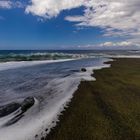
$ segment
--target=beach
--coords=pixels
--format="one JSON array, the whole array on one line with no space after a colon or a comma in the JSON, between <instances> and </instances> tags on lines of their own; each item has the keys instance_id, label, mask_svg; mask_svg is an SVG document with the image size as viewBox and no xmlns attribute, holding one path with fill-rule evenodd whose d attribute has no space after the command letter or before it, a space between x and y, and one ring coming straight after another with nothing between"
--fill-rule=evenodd
<instances>
[{"instance_id":1,"label":"beach","mask_svg":"<svg viewBox=\"0 0 140 140\"><path fill-rule=\"evenodd\" d=\"M31 57L34 55L41 55L39 51L32 52L22 51L14 51L15 54L6 52L1 52L1 58L10 58L10 60L6 62L0 62L0 138L3 140L41 140L45 139L50 140L64 140L75 139L73 140L90 139L92 140L97 139L119 139L118 136L123 139L124 139L126 135L131 138L139 138L139 86L139 73L140 69L139 67L140 61L139 56L139 52L121 51L101 51L97 52L93 51L75 51L71 52L67 51L58 52L57 54L60 58L56 60L50 58L56 55L56 52L49 52L50 59L46 60L18 61L13 61L13 55L16 60L21 53L25 57ZM42 52L41 57L45 55L46 57L46 52ZM62 56L72 56L62 59Z\"/></svg>"},{"instance_id":2,"label":"beach","mask_svg":"<svg viewBox=\"0 0 140 140\"><path fill-rule=\"evenodd\" d=\"M140 59L136 58L118 58L111 62L106 62L112 65L110 68L105 68L101 70L96 70L93 75L96 79L96 81L82 81L78 88L78 89L75 93L73 98L69 105L59 118L59 122L58 122L56 127L52 129L47 137L41 139L52 140L140 140Z\"/></svg>"},{"instance_id":3,"label":"beach","mask_svg":"<svg viewBox=\"0 0 140 140\"><path fill-rule=\"evenodd\" d=\"M0 0L0 140L140 140L140 0L55 0Z\"/></svg>"}]
</instances>

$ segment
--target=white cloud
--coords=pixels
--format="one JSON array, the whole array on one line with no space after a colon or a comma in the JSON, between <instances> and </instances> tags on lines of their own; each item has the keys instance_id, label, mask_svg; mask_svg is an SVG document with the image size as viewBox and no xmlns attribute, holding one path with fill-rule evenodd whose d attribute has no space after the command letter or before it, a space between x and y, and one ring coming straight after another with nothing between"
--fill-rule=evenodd
<instances>
[{"instance_id":1,"label":"white cloud","mask_svg":"<svg viewBox=\"0 0 140 140\"><path fill-rule=\"evenodd\" d=\"M3 8L10 9L12 5L12 2L8 0L0 0L0 8Z\"/></svg>"},{"instance_id":2,"label":"white cloud","mask_svg":"<svg viewBox=\"0 0 140 140\"><path fill-rule=\"evenodd\" d=\"M136 33L140 26L140 11L139 9L140 5L140 1L138 0L115 0L103 0L105 1L97 0L88 0L90 1L85 4L86 8L85 13L84 15L71 17L71 16L66 17L66 20L76 22L81 22L76 25L81 26L97 26L103 28L107 28L108 30L106 31L110 32L116 30L122 30L125 34L127 29L127 33L129 32L130 34L135 32ZM137 26L137 30L136 28Z\"/></svg>"},{"instance_id":3,"label":"white cloud","mask_svg":"<svg viewBox=\"0 0 140 140\"><path fill-rule=\"evenodd\" d=\"M136 45L135 43L128 41L123 41L119 42L107 42L96 44L81 45L77 46L77 48L82 49L108 49L112 50L117 49L122 49L124 50L127 49L125 50L129 49L133 49L131 48L135 49L139 49L140 45L138 44Z\"/></svg>"},{"instance_id":4,"label":"white cloud","mask_svg":"<svg viewBox=\"0 0 140 140\"><path fill-rule=\"evenodd\" d=\"M0 8L5 9L18 8L23 8L24 6L22 2L21 4L21 2L17 0L18 1L6 0L0 0Z\"/></svg>"},{"instance_id":5,"label":"white cloud","mask_svg":"<svg viewBox=\"0 0 140 140\"><path fill-rule=\"evenodd\" d=\"M131 39L132 41L132 38L135 39L137 38L137 41L140 37L140 0L102 0L104 1L98 0L90 0L85 3L86 10L84 11L84 15L68 16L64 19L68 20L66 21L77 22L76 26L83 26L98 27L102 28L104 32L104 36L113 36L118 37L118 36Z\"/></svg>"},{"instance_id":6,"label":"white cloud","mask_svg":"<svg viewBox=\"0 0 140 140\"><path fill-rule=\"evenodd\" d=\"M139 11L140 4L140 0L101 0L52 0L31 0L31 4L26 7L26 13L31 13L38 16L46 18L51 18L56 16L62 11L80 7L81 6L85 6L84 15L70 16L66 16L66 20L74 22L78 22L76 26L97 26L106 29L107 33L106 35L108 35L116 33L116 35L121 35L120 30L124 36L126 34L133 34L137 35L138 34L140 29L137 27L140 27L140 9Z\"/></svg>"},{"instance_id":7,"label":"white cloud","mask_svg":"<svg viewBox=\"0 0 140 140\"><path fill-rule=\"evenodd\" d=\"M120 42L106 42L99 44L99 46L108 47L129 47L134 45L132 42L124 41Z\"/></svg>"},{"instance_id":8,"label":"white cloud","mask_svg":"<svg viewBox=\"0 0 140 140\"><path fill-rule=\"evenodd\" d=\"M33 13L31 14L36 15L42 17L49 18L56 17L60 12L64 10L68 10L74 8L82 6L85 0L31 0L31 5L28 5L26 9L26 13Z\"/></svg>"},{"instance_id":9,"label":"white cloud","mask_svg":"<svg viewBox=\"0 0 140 140\"><path fill-rule=\"evenodd\" d=\"M85 14L81 15L68 16L64 19L71 22L75 22L76 26L81 27L87 26L88 27L98 27L102 29L104 33L104 36L112 36L117 37L119 36L123 38L128 40L128 42L135 42L135 45L136 44L140 43L139 39L140 37L140 0L89 0L31 0L31 4L26 7L26 13L31 13L38 16L45 18L50 18L58 16L61 11L81 7L79 6L84 6L85 8L84 13Z\"/></svg>"}]
</instances>

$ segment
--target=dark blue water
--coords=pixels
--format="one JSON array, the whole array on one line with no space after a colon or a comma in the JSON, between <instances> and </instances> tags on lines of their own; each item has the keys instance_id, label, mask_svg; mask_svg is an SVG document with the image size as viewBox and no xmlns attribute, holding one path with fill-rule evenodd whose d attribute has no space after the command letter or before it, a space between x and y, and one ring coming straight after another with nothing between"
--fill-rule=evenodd
<instances>
[{"instance_id":1,"label":"dark blue water","mask_svg":"<svg viewBox=\"0 0 140 140\"><path fill-rule=\"evenodd\" d=\"M122 53L136 52L140 50L130 50L132 51L128 50L0 50L0 54L6 54L4 55L11 54L24 54L39 53L37 52L44 53L66 53L79 54L94 53L111 53L109 54L114 53L120 53L124 54Z\"/></svg>"}]
</instances>

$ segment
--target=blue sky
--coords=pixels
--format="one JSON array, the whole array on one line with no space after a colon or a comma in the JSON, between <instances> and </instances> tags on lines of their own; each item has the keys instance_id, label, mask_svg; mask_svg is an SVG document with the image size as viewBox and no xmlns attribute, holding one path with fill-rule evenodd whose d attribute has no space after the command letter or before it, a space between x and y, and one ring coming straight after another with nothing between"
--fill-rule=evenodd
<instances>
[{"instance_id":1,"label":"blue sky","mask_svg":"<svg viewBox=\"0 0 140 140\"><path fill-rule=\"evenodd\" d=\"M121 16L120 10L118 8L118 14L114 19L114 11L111 11L110 6L108 6L105 0L105 3L101 3L96 0L96 3L92 0L87 1L83 0L77 0L76 4L73 0L69 0L72 2L67 4L67 0L60 0L59 4L57 0L42 0L44 1L43 5L39 0L25 1L20 1L16 0L12 1L8 0L0 0L0 49L132 49L139 48L139 34L140 32L135 29L136 24L131 20L131 17L122 17L128 20L126 28L124 25L127 23L119 23ZM128 13L127 9L124 4L124 12ZM132 18L138 24L140 20ZM114 20L118 17L117 25ZM108 9L108 16L107 14L104 8ZM89 6L88 5L90 1L93 5ZM136 6L135 3L132 3L133 6ZM112 3L112 5L118 3ZM99 17L100 15L100 21L98 17ZM51 3L47 2L51 1ZM139 15L134 16L140 16ZM109 21L112 20L112 22Z\"/></svg>"}]
</instances>

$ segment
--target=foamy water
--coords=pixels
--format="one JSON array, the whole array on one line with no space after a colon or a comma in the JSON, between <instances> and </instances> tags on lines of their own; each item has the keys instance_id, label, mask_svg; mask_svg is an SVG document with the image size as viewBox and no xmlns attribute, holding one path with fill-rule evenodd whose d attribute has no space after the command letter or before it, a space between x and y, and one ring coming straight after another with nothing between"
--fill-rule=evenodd
<instances>
[{"instance_id":1,"label":"foamy water","mask_svg":"<svg viewBox=\"0 0 140 140\"><path fill-rule=\"evenodd\" d=\"M54 63L58 62L62 62L74 60L75 59L62 59L58 60L42 60L38 61L40 60L36 61L26 61L12 62L1 62L0 65L0 71L5 70L18 68L22 67L26 67L40 64Z\"/></svg>"},{"instance_id":2,"label":"foamy water","mask_svg":"<svg viewBox=\"0 0 140 140\"><path fill-rule=\"evenodd\" d=\"M47 133L49 133L51 128L55 126L61 111L65 109L63 108L69 103L73 96L73 93L77 90L78 84L79 86L81 80L95 80L95 78L91 77L93 70L111 66L108 64L103 64L110 59L100 58L92 58L90 59L83 59L67 61L63 62L51 63L44 63L40 62L33 65L28 65L28 67L14 67L11 69L4 69L0 71L0 104L3 105L12 102L20 101L32 95L35 99L35 104L26 112L25 112L23 117L15 123L5 127L5 123L14 118L20 111L20 109L7 116L0 118L0 140L34 140L32 139L38 140ZM88 70L85 72L81 72L80 69L85 68Z\"/></svg>"}]
</instances>

